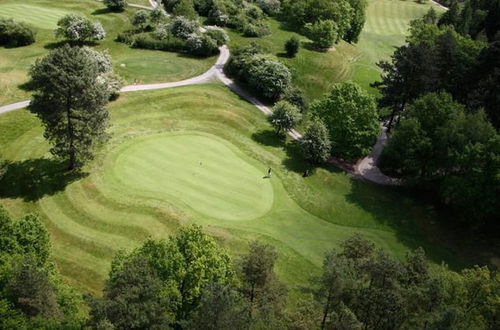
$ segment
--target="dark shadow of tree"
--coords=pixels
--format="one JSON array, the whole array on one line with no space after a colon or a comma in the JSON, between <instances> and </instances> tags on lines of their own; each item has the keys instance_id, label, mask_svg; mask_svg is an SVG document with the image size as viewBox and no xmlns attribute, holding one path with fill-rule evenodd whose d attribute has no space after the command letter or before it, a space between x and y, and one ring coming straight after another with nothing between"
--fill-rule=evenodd
<instances>
[{"instance_id":1,"label":"dark shadow of tree","mask_svg":"<svg viewBox=\"0 0 500 330\"><path fill-rule=\"evenodd\" d=\"M253 133L251 137L255 141L260 144L268 146L277 147L281 147L285 146L286 138L285 136L280 136L276 134L277 133L272 130L260 130L260 131Z\"/></svg>"},{"instance_id":2,"label":"dark shadow of tree","mask_svg":"<svg viewBox=\"0 0 500 330\"><path fill-rule=\"evenodd\" d=\"M51 42L44 45L44 48L49 50L53 50L63 46L67 44L71 46L88 46L90 47L97 46L99 43L95 41L86 41L82 42L80 41L64 40L60 40L62 41Z\"/></svg>"},{"instance_id":3,"label":"dark shadow of tree","mask_svg":"<svg viewBox=\"0 0 500 330\"><path fill-rule=\"evenodd\" d=\"M399 187L383 186L368 182L358 178L351 178L351 191L346 197L347 201L356 205L373 215L376 221L393 229L399 241L411 250L420 247L424 248L429 259L437 263L445 262L453 269L459 269L469 265L458 259L456 255L457 254L456 247L453 247L441 238L433 237L430 232L425 233L423 228L435 225L437 225L434 219L446 216L438 213L432 204L426 203L416 199L409 188Z\"/></svg>"},{"instance_id":4,"label":"dark shadow of tree","mask_svg":"<svg viewBox=\"0 0 500 330\"><path fill-rule=\"evenodd\" d=\"M47 195L52 195L60 191L64 190L67 185L71 183L87 176L89 174L76 171L67 171L67 163L65 162L52 159L41 158L39 159L33 159L22 161L9 163L5 174L0 180L0 198L21 198L29 202L36 201Z\"/></svg>"},{"instance_id":5,"label":"dark shadow of tree","mask_svg":"<svg viewBox=\"0 0 500 330\"><path fill-rule=\"evenodd\" d=\"M282 163L287 169L296 173L303 174L307 170L309 171L309 175L313 175L316 169L320 168L325 170L331 173L338 173L343 171L336 166L327 162L320 164L311 163L303 158L297 142L292 140L291 142L287 143L285 147L285 151L287 156Z\"/></svg>"},{"instance_id":6,"label":"dark shadow of tree","mask_svg":"<svg viewBox=\"0 0 500 330\"><path fill-rule=\"evenodd\" d=\"M103 8L97 9L90 14L94 16L100 15L107 14L115 12L113 11L106 7L107 8Z\"/></svg>"}]
</instances>

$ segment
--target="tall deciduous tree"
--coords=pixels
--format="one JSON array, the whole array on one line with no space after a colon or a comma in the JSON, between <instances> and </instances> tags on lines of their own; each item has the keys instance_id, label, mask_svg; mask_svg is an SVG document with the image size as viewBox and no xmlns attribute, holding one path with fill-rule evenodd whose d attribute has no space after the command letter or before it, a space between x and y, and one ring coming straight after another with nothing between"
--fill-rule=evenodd
<instances>
[{"instance_id":1,"label":"tall deciduous tree","mask_svg":"<svg viewBox=\"0 0 500 330\"><path fill-rule=\"evenodd\" d=\"M370 95L358 85L352 82L334 84L332 91L323 98L312 103L310 108L313 115L322 119L328 128L332 147L332 154L345 159L352 160L368 154L372 147L380 130L376 105L373 97Z\"/></svg>"},{"instance_id":2,"label":"tall deciduous tree","mask_svg":"<svg viewBox=\"0 0 500 330\"><path fill-rule=\"evenodd\" d=\"M45 128L44 136L52 144L51 153L68 161L70 170L76 169L83 165L86 160L92 158L94 148L96 144L105 140L108 121L108 112L105 108L110 96L108 81L103 78L97 60L81 48L66 45L53 51L42 60L38 60L32 68L30 74L35 91L29 109L39 117Z\"/></svg>"},{"instance_id":3,"label":"tall deciduous tree","mask_svg":"<svg viewBox=\"0 0 500 330\"><path fill-rule=\"evenodd\" d=\"M273 108L273 112L268 118L268 120L275 130L278 135L286 132L291 129L300 121L301 117L300 110L299 112L298 108L286 101L279 101Z\"/></svg>"},{"instance_id":4,"label":"tall deciduous tree","mask_svg":"<svg viewBox=\"0 0 500 330\"><path fill-rule=\"evenodd\" d=\"M302 138L298 141L299 147L301 151L303 157L310 162L318 164L326 161L329 157L331 153L331 144L327 128L321 120L316 119L308 126Z\"/></svg>"}]
</instances>

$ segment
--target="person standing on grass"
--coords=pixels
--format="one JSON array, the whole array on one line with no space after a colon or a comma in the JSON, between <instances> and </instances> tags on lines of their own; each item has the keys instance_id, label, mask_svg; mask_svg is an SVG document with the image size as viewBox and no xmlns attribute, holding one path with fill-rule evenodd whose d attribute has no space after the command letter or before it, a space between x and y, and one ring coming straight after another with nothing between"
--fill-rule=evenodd
<instances>
[{"instance_id":1,"label":"person standing on grass","mask_svg":"<svg viewBox=\"0 0 500 330\"><path fill-rule=\"evenodd\" d=\"M270 178L271 178L272 173L272 169L270 168L269 167L267 177Z\"/></svg>"}]
</instances>

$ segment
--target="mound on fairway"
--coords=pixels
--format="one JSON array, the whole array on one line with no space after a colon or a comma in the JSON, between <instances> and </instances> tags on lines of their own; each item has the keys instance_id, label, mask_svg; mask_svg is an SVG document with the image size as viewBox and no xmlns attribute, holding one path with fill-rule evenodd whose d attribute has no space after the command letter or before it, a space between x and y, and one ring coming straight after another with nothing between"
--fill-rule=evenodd
<instances>
[{"instance_id":1,"label":"mound on fairway","mask_svg":"<svg viewBox=\"0 0 500 330\"><path fill-rule=\"evenodd\" d=\"M271 209L273 201L273 191L268 179L263 178L264 169L257 169L235 153L235 148L216 136L194 134L166 134L133 140L120 148L113 167L113 177L126 187L127 191L132 191L144 197L171 200L176 199L198 212L210 217L228 220L245 220L260 217Z\"/></svg>"}]
</instances>

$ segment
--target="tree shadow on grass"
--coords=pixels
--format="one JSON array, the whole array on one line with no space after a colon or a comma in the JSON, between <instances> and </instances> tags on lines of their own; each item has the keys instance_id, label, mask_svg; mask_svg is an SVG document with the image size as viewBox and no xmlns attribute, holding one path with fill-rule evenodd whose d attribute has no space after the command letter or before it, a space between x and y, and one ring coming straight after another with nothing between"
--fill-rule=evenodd
<instances>
[{"instance_id":1,"label":"tree shadow on grass","mask_svg":"<svg viewBox=\"0 0 500 330\"><path fill-rule=\"evenodd\" d=\"M67 171L67 163L52 159L41 158L39 159L33 159L22 161L9 163L5 174L0 180L0 198L21 198L28 202L36 201L47 195L51 195L64 190L67 185L71 183L87 176L89 174L76 171Z\"/></svg>"},{"instance_id":2,"label":"tree shadow on grass","mask_svg":"<svg viewBox=\"0 0 500 330\"><path fill-rule=\"evenodd\" d=\"M351 191L346 197L347 201L358 206L374 216L377 222L393 229L399 241L409 249L424 248L428 258L438 264L444 261L453 269L459 269L469 265L464 260L460 260L457 256L456 246L449 241L439 233L441 231L436 220L444 215L437 212L432 205L418 200L413 196L409 188L385 186L370 183L358 178L351 178Z\"/></svg>"},{"instance_id":3,"label":"tree shadow on grass","mask_svg":"<svg viewBox=\"0 0 500 330\"><path fill-rule=\"evenodd\" d=\"M99 8L101 9L97 9L90 14L94 16L100 15L107 14L115 12L113 11L108 8Z\"/></svg>"},{"instance_id":4,"label":"tree shadow on grass","mask_svg":"<svg viewBox=\"0 0 500 330\"><path fill-rule=\"evenodd\" d=\"M285 146L286 138L287 137L277 135L273 130L261 130L252 134L252 139L258 143L263 145L275 147L281 147Z\"/></svg>"},{"instance_id":5,"label":"tree shadow on grass","mask_svg":"<svg viewBox=\"0 0 500 330\"><path fill-rule=\"evenodd\" d=\"M320 168L325 170L331 173L339 173L344 171L333 164L327 162L320 164L315 164L308 161L304 159L302 155L298 145L296 141L292 141L286 144L285 149L287 156L283 161L282 164L289 170L296 173L303 174L307 169L312 176L316 170L316 169Z\"/></svg>"},{"instance_id":6,"label":"tree shadow on grass","mask_svg":"<svg viewBox=\"0 0 500 330\"><path fill-rule=\"evenodd\" d=\"M51 42L44 45L44 48L49 50L53 50L61 47L67 44L71 46L87 46L92 47L98 45L99 43L95 41L88 41L82 42L67 40L60 40L62 41Z\"/></svg>"}]
</instances>

